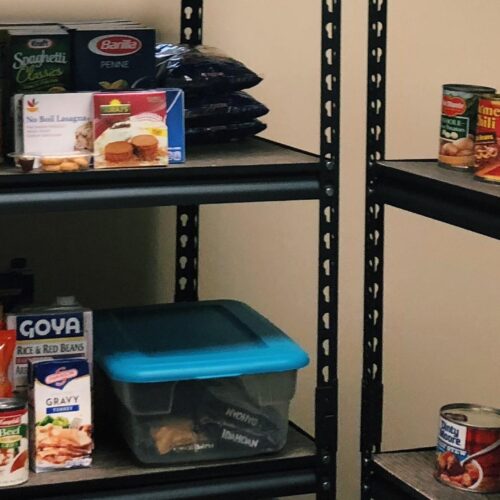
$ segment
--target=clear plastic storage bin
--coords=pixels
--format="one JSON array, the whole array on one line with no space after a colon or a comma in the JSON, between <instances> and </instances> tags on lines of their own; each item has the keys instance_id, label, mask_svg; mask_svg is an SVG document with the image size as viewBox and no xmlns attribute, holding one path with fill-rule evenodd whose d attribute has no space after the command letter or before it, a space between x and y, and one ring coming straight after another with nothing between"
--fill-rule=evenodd
<instances>
[{"instance_id":1,"label":"clear plastic storage bin","mask_svg":"<svg viewBox=\"0 0 500 500\"><path fill-rule=\"evenodd\" d=\"M278 451L286 444L289 404L295 393L297 370L308 363L308 356L281 331L246 305L233 301L211 301L188 304L153 306L142 308L97 312L95 322L97 358L120 402L120 420L122 434L138 459L144 463L172 463L246 456Z\"/></svg>"}]
</instances>

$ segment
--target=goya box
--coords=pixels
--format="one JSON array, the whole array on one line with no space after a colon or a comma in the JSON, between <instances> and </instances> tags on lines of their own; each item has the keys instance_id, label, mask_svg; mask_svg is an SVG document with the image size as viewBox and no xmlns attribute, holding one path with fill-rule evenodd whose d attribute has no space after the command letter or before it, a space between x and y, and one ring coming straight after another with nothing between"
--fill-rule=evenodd
<instances>
[{"instance_id":1,"label":"goya box","mask_svg":"<svg viewBox=\"0 0 500 500\"><path fill-rule=\"evenodd\" d=\"M50 26L46 28L36 27L24 30L12 29L4 32L3 37L5 41L5 62L4 75L7 82L7 88L10 95L27 92L61 92L70 89L71 79L70 56L70 41L68 33L63 29Z\"/></svg>"},{"instance_id":2,"label":"goya box","mask_svg":"<svg viewBox=\"0 0 500 500\"><path fill-rule=\"evenodd\" d=\"M19 313L7 315L7 324L9 329L15 329L17 342L12 368L15 391L20 392L26 391L28 379L28 362L38 359L52 359L81 357L92 361L92 311L82 307L74 301L74 297L59 297L53 307L39 307L22 309Z\"/></svg>"},{"instance_id":3,"label":"goya box","mask_svg":"<svg viewBox=\"0 0 500 500\"><path fill-rule=\"evenodd\" d=\"M73 57L75 61L73 68L73 79L76 90L125 90L131 88L150 88L154 86L155 76L155 30L151 28L140 28L124 25L109 25L101 27L97 25L90 25L71 30Z\"/></svg>"},{"instance_id":4,"label":"goya box","mask_svg":"<svg viewBox=\"0 0 500 500\"><path fill-rule=\"evenodd\" d=\"M56 470L64 470L90 466L92 462L93 438L90 371L88 362L83 359L65 359L67 360L37 361L30 363L29 381L31 457L31 468L36 472L44 472Z\"/></svg>"},{"instance_id":5,"label":"goya box","mask_svg":"<svg viewBox=\"0 0 500 500\"><path fill-rule=\"evenodd\" d=\"M166 120L166 95L164 91L144 91L140 92L104 93L94 94L94 149L95 153L94 164L95 168L114 168L160 166L168 164L168 144Z\"/></svg>"}]
</instances>

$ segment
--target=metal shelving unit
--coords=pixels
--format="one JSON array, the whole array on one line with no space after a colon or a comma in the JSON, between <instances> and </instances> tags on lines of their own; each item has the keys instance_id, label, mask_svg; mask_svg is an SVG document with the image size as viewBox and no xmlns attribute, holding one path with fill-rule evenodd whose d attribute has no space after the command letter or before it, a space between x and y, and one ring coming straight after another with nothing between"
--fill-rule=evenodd
<instances>
[{"instance_id":1,"label":"metal shelving unit","mask_svg":"<svg viewBox=\"0 0 500 500\"><path fill-rule=\"evenodd\" d=\"M133 462L130 453L117 442L99 442L94 466L90 470L70 471L59 474L32 474L27 484L1 491L1 498L106 499L193 499L258 498L313 493L321 500L335 499L336 483L337 416L337 330L339 135L340 89L340 34L341 0L319 0L322 6L321 91L321 154L316 156L279 144L257 139L235 144L189 148L187 164L161 169L98 171L69 174L20 174L14 170L0 171L0 213L18 213L165 206L177 206L176 301L192 301L198 299L198 234L200 204L300 200L318 200L319 223L317 369L315 413L315 439L291 423L288 443L283 451L277 454L252 458L182 466L148 468ZM181 0L181 38L184 43L196 44L202 41L203 0Z\"/></svg>"},{"instance_id":2,"label":"metal shelving unit","mask_svg":"<svg viewBox=\"0 0 500 500\"><path fill-rule=\"evenodd\" d=\"M394 500L411 498L428 500L492 499L500 499L500 495L484 495L464 492L442 485L433 479L435 453L433 449L400 451L381 454L383 401L383 318L384 258L384 207L388 205L498 239L500 239L500 187L479 182L464 174L437 168L437 160L407 160L389 161L385 159L386 63L387 41L387 16L388 0L369 0L368 80L367 123L367 177L366 192L364 342L361 429L362 479L362 499Z\"/></svg>"}]
</instances>

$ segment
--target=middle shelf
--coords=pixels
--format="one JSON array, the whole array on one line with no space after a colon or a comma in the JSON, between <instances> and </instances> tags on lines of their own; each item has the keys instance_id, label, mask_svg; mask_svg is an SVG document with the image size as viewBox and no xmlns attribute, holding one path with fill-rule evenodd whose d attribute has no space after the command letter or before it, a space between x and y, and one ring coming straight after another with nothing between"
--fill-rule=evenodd
<instances>
[{"instance_id":1,"label":"middle shelf","mask_svg":"<svg viewBox=\"0 0 500 500\"><path fill-rule=\"evenodd\" d=\"M500 186L489 184L475 180L470 173L450 171L438 166L436 160L409 160L389 161L383 160L376 165L377 181L377 195L381 202L389 205L495 238L500 240Z\"/></svg>"},{"instance_id":2,"label":"middle shelf","mask_svg":"<svg viewBox=\"0 0 500 500\"><path fill-rule=\"evenodd\" d=\"M0 169L0 211L4 213L37 211L98 209L103 208L126 208L216 203L227 203L318 199L320 189L320 162L317 156L263 140L253 139L242 142L220 145L198 146L189 150L189 161L185 164L166 167L107 170L52 174L38 173L24 174L17 169Z\"/></svg>"}]
</instances>

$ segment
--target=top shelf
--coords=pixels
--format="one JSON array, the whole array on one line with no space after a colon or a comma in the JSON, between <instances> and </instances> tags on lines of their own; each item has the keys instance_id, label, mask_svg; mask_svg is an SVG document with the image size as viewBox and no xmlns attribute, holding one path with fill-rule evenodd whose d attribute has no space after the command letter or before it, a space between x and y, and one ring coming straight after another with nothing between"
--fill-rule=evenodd
<instances>
[{"instance_id":1,"label":"top shelf","mask_svg":"<svg viewBox=\"0 0 500 500\"><path fill-rule=\"evenodd\" d=\"M99 170L61 174L34 173L24 174L17 169L0 168L0 213L20 212L144 207L175 205L316 199L319 195L319 157L260 139L252 139L239 143L203 146L188 149L188 163L154 168Z\"/></svg>"},{"instance_id":2,"label":"top shelf","mask_svg":"<svg viewBox=\"0 0 500 500\"><path fill-rule=\"evenodd\" d=\"M434 219L498 239L500 239L500 186L486 183L475 180L470 173L453 171L438 167L436 161L419 160L384 161L376 165L378 183L376 193L381 202Z\"/></svg>"}]
</instances>

